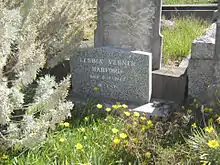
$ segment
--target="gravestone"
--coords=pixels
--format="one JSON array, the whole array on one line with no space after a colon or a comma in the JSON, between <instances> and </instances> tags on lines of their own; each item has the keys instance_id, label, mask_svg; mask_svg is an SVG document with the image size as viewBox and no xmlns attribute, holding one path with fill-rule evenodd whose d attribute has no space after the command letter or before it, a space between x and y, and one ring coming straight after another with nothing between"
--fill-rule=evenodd
<instances>
[{"instance_id":1,"label":"gravestone","mask_svg":"<svg viewBox=\"0 0 220 165\"><path fill-rule=\"evenodd\" d=\"M208 30L207 28L206 34L201 37L197 38L192 44L191 57L189 64L188 73L189 81L188 85L189 89L189 95L198 99L199 103L204 104L208 104L214 106L218 104L217 98L220 98L220 92L216 92L220 90L220 13L220 1L218 1L218 8L219 8L216 15L217 17L217 22L213 24L212 25Z\"/></svg>"},{"instance_id":2,"label":"gravestone","mask_svg":"<svg viewBox=\"0 0 220 165\"><path fill-rule=\"evenodd\" d=\"M95 47L108 46L119 48L125 48L129 50L138 50L152 53L152 65L153 69L160 69L161 63L161 58L162 38L160 34L161 11L162 5L161 0L98 0L98 23L97 28L95 34L95 42L94 40Z\"/></svg>"},{"instance_id":3,"label":"gravestone","mask_svg":"<svg viewBox=\"0 0 220 165\"><path fill-rule=\"evenodd\" d=\"M100 47L82 51L75 54L72 57L70 61L70 66L72 78L73 94L73 99L78 100L85 100L89 98L95 98L100 99L104 101L123 101L127 103L133 103L131 104L141 105L149 102L151 97L152 75L152 60L151 53L144 52L140 51L130 51L122 49L118 49L110 47ZM99 89L97 92L93 91L94 87Z\"/></svg>"}]
</instances>

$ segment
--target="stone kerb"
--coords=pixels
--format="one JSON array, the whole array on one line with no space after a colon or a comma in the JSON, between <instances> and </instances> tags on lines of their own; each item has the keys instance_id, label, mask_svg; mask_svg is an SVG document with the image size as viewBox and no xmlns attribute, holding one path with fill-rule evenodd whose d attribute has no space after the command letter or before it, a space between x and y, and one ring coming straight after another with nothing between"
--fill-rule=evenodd
<instances>
[{"instance_id":1,"label":"stone kerb","mask_svg":"<svg viewBox=\"0 0 220 165\"><path fill-rule=\"evenodd\" d=\"M162 38L160 34L160 28L161 16L162 4L161 0L98 0L98 23L97 28L95 32L95 42L94 40L95 47L106 46L110 46L120 48L125 48L131 50L139 50L152 53L152 61L153 69L159 69L161 66L161 58Z\"/></svg>"},{"instance_id":2,"label":"stone kerb","mask_svg":"<svg viewBox=\"0 0 220 165\"><path fill-rule=\"evenodd\" d=\"M152 54L140 51L129 51L122 49L118 49L110 47L100 47L96 48L85 50L73 55L70 61L70 65L72 78L73 94L73 99L86 101L89 98L97 99L109 102L110 101L123 101L129 104L129 103L139 105L145 104L149 102L151 98L152 88ZM94 92L93 90L95 87L99 88L99 92Z\"/></svg>"}]
</instances>

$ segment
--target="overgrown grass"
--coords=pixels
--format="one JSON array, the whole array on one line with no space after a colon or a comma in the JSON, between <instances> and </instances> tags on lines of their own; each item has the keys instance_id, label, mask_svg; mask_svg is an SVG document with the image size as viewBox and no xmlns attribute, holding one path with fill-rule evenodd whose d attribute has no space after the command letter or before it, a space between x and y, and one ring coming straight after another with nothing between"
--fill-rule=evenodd
<instances>
[{"instance_id":1,"label":"overgrown grass","mask_svg":"<svg viewBox=\"0 0 220 165\"><path fill-rule=\"evenodd\" d=\"M220 162L220 132L219 127L220 121L219 114L216 114L212 108L204 108L202 120L209 125L203 129L199 128L201 120L197 120L194 114L198 114L200 108L195 100L189 107L182 107L182 111L174 114L168 118L160 118L156 116L150 119L145 115L135 112L129 112L126 105L116 104L111 109L107 108L100 104L90 106L87 116L83 116L79 119L74 118L68 122L63 122L57 126L56 130L49 133L47 138L44 142L32 148L20 148L18 146L6 152L0 152L0 164L15 165L43 165L47 164L54 165L101 165L112 164L130 165L128 164L137 165L156 164L160 165L181 164L198 164L211 162L215 164ZM98 114L93 114L92 109L100 110L102 115Z\"/></svg>"},{"instance_id":2,"label":"overgrown grass","mask_svg":"<svg viewBox=\"0 0 220 165\"><path fill-rule=\"evenodd\" d=\"M206 4L214 2L216 2L216 0L164 0L164 2L162 3L167 4Z\"/></svg>"},{"instance_id":3,"label":"overgrown grass","mask_svg":"<svg viewBox=\"0 0 220 165\"><path fill-rule=\"evenodd\" d=\"M162 29L163 41L163 50L162 54L166 64L170 61L181 61L183 57L189 55L191 48L192 41L203 34L205 29L208 27L209 23L205 21L197 19L193 17L184 17L182 18L177 18L173 20L175 23L175 27L173 28L164 28Z\"/></svg>"}]
</instances>

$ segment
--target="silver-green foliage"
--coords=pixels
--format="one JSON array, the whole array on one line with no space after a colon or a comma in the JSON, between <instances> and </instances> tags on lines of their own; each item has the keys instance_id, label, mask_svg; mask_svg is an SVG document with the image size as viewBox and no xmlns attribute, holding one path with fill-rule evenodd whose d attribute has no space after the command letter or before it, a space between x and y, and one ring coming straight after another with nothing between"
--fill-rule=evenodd
<instances>
[{"instance_id":1,"label":"silver-green foliage","mask_svg":"<svg viewBox=\"0 0 220 165\"><path fill-rule=\"evenodd\" d=\"M33 98L34 101L25 105L23 89L33 82L36 78L36 76L40 69L46 67L53 67L63 60L69 57L72 52L79 46L83 36L83 29L89 21L94 15L87 9L93 4L92 0L13 0L0 1L0 150L17 145L32 146L44 138L49 128L55 128L55 124L60 122L68 117L73 106L71 102L66 101L70 84L70 78L69 76L59 83L56 83L54 77L46 76L38 80L35 95Z\"/></svg>"}]
</instances>

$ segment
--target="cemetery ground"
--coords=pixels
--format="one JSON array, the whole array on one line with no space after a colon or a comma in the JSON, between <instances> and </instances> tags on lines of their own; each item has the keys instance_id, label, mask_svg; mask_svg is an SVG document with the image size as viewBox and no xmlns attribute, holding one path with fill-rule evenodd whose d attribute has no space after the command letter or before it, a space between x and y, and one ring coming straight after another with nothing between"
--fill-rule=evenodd
<instances>
[{"instance_id":1,"label":"cemetery ground","mask_svg":"<svg viewBox=\"0 0 220 165\"><path fill-rule=\"evenodd\" d=\"M31 148L21 148L17 146L7 152L0 153L0 160L1 164L6 164L27 165L25 164L38 165L53 164L68 165L73 164L88 165L122 164L127 165L140 164L144 165L151 164L168 165L173 164L211 164L215 165L220 164L220 114L210 107L205 107L201 108L195 99L188 107L182 107L174 113L168 118L162 118L158 116L150 117L148 115L130 111L128 106L118 102L111 107L107 107L103 104L96 101L91 101L83 108L75 107L72 118L59 124L55 130L50 132L47 137L42 143Z\"/></svg>"},{"instance_id":2,"label":"cemetery ground","mask_svg":"<svg viewBox=\"0 0 220 165\"><path fill-rule=\"evenodd\" d=\"M162 3L167 4L207 4L216 2L216 0L164 0L164 2Z\"/></svg>"},{"instance_id":3,"label":"cemetery ground","mask_svg":"<svg viewBox=\"0 0 220 165\"><path fill-rule=\"evenodd\" d=\"M220 131L219 127L220 121L219 114L213 109L209 107L201 108L195 99L190 107L183 107L168 118L150 117L145 114L140 114L136 112L129 112L129 108L126 105L117 103L111 107L106 107L101 102L89 103L86 107L82 108L75 107L73 113L77 111L84 111L83 115L73 114L72 118L59 124L55 130L51 130L45 141L38 145L31 148L21 148L18 145L6 152L0 152L0 162L3 164L34 164L38 165L51 164L60 164L64 165L75 164L93 165L118 164L158 164L162 165L179 164L213 164L220 164ZM173 61L181 61L183 57L189 55L191 47L191 43L194 39L202 34L209 24L208 22L199 20L192 17L174 19L175 28L163 28L162 33L164 38L163 51L163 55L166 63Z\"/></svg>"},{"instance_id":4,"label":"cemetery ground","mask_svg":"<svg viewBox=\"0 0 220 165\"><path fill-rule=\"evenodd\" d=\"M39 86L49 90L48 93L57 89L48 99L42 96L45 92L42 89L41 102L30 109L16 109L21 114L25 113L27 114L24 118L13 113L11 117L18 117L13 120L13 124L6 124L1 128L8 127L7 132L0 130L0 135L3 140L1 147L4 151L0 151L0 164L11 165L24 165L28 164L35 165L70 165L74 164L83 165L107 165L111 164L138 165L159 164L157 165L183 164L216 165L220 164L220 116L219 108L209 107L200 105L196 98L185 106L173 109L168 116L162 117L157 115L151 116L148 114L131 111L129 106L122 102L115 102L114 105L106 105L103 101L89 99L86 105L82 106L75 102L74 108L72 109L72 104L68 104L67 100L57 98L67 96L69 84L54 85L52 79L45 79ZM208 23L190 18L174 19L175 23L175 28L169 27L163 29L164 41L163 55L166 63L170 61L181 61L183 57L190 54L191 44L194 39L202 34ZM102 84L97 83L97 87L87 82L83 84L83 78L79 76L75 78L72 72L72 80L81 80L79 84L86 88L90 94L100 94L121 92L119 88L102 88ZM28 87L28 89L23 91L25 104L33 103L34 95L39 96L35 87ZM34 117L38 121L39 116L43 118L38 127L45 127L45 140L43 134L35 127L29 128L38 124L32 122ZM63 122L64 118L56 120L71 108L72 115ZM138 72L130 72L119 72L120 78L126 74L127 77L133 80L132 73L138 74ZM132 62L122 63L119 59L115 66L120 65L135 66ZM21 130L19 134L12 129L19 119L22 123L15 127ZM4 145L8 142L4 135L10 138L18 138L9 145ZM101 58L93 62L105 66ZM91 60L81 59L81 63L91 63ZM52 119L58 124L48 127ZM130 96L134 93L136 88L132 88L132 91L127 94ZM118 44L117 39L107 44ZM73 83L73 90L80 89ZM142 65L138 65L143 70L147 70ZM143 83L138 83L138 90ZM53 114L55 108L59 113ZM215 102L220 104L219 97ZM51 86L45 86L45 81ZM112 14L103 12L103 15ZM28 136L22 137L25 132ZM146 2L142 1L144 5L148 5ZM105 61L113 63L110 59ZM112 48L111 54L115 55ZM59 102L63 103L61 108L60 106ZM86 84L91 85L88 89ZM158 31L160 24L157 24ZM77 66L80 71L83 69ZM101 71L108 71L105 68ZM216 97L219 92L216 90ZM93 72L98 71L93 68ZM107 81L111 82L111 77ZM151 90L146 90L149 94ZM15 143L21 139L20 143ZM98 76L97 81L101 80ZM141 79L145 73L140 76ZM80 93L84 94L85 90ZM122 93L126 94L127 90ZM147 82L145 78L143 82ZM33 143L39 141L41 143ZM69 111L66 117L69 116ZM144 62L138 58L139 61Z\"/></svg>"}]
</instances>

